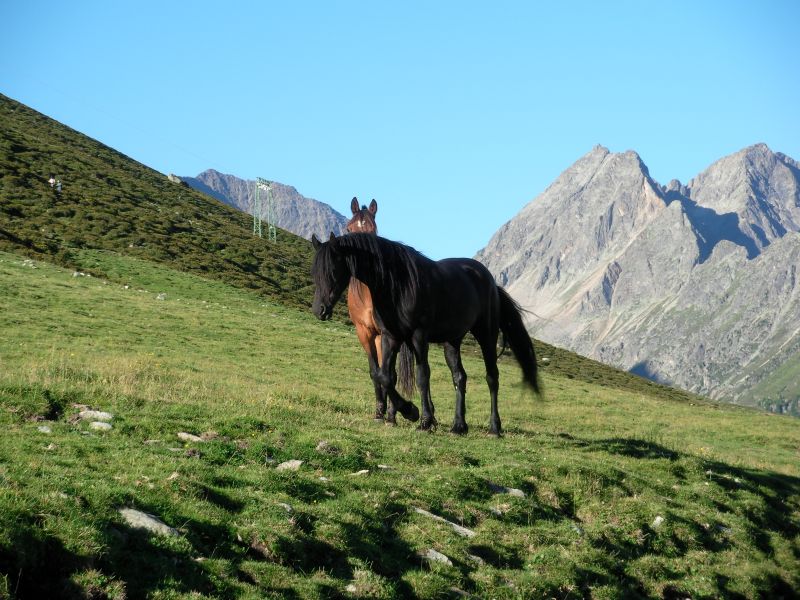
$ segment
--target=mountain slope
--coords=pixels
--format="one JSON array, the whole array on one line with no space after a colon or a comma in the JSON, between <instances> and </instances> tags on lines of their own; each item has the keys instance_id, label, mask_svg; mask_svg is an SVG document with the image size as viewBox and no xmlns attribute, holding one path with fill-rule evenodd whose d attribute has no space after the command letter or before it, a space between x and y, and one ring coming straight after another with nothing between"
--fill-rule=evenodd
<instances>
[{"instance_id":1,"label":"mountain slope","mask_svg":"<svg viewBox=\"0 0 800 600\"><path fill-rule=\"evenodd\" d=\"M275 225L309 240L314 233L319 237L327 236L332 232L338 235L343 233L348 219L324 203L302 196L295 188L275 182L270 182L274 201ZM193 188L208 194L244 212L252 214L254 199L254 181L246 180L210 169L201 173L196 177L181 177L181 179ZM266 205L261 218L266 219Z\"/></svg>"},{"instance_id":2,"label":"mountain slope","mask_svg":"<svg viewBox=\"0 0 800 600\"><path fill-rule=\"evenodd\" d=\"M178 183L122 154L0 94L0 249L23 251L32 256L50 256L67 266L80 267L72 256L81 248L99 248L156 261L255 290L295 305L310 304L311 286L309 271L312 245L288 232L281 232L275 244L253 236L251 219L234 209ZM52 173L64 185L60 193L47 182Z\"/></svg>"},{"instance_id":3,"label":"mountain slope","mask_svg":"<svg viewBox=\"0 0 800 600\"><path fill-rule=\"evenodd\" d=\"M696 392L749 404L770 404L782 410L797 410L798 387L781 366L799 363L800 339L793 323L800 322L796 271L800 224L800 172L795 161L760 144L720 160L685 185L673 180L666 188L651 179L645 165L634 152L614 154L598 146L571 166L544 192L501 228L477 256L533 315L529 324L535 336L619 367Z\"/></svg>"}]
</instances>

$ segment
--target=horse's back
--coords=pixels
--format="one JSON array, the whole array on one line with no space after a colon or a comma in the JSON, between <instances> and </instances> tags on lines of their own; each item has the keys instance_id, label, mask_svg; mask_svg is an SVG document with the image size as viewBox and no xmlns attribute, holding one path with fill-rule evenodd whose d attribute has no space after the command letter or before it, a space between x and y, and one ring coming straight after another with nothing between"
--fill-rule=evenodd
<instances>
[{"instance_id":1,"label":"horse's back","mask_svg":"<svg viewBox=\"0 0 800 600\"><path fill-rule=\"evenodd\" d=\"M474 259L468 258L448 258L437 262L442 271L448 273L453 277L465 277L478 292L495 290L496 286L494 278L488 268L480 262Z\"/></svg>"},{"instance_id":2,"label":"horse's back","mask_svg":"<svg viewBox=\"0 0 800 600\"><path fill-rule=\"evenodd\" d=\"M486 267L479 262L469 258L451 258L437 261L435 284L429 288L431 308L435 306L434 317L429 324L431 331L431 341L450 341L461 338L477 324L485 319L486 315L495 313L497 305L497 293L493 277Z\"/></svg>"}]
</instances>

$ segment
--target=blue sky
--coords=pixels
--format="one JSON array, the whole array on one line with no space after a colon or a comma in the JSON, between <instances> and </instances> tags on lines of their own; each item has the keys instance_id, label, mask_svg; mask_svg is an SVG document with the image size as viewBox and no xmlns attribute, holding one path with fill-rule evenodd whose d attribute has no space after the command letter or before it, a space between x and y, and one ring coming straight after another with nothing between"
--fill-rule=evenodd
<instances>
[{"instance_id":1,"label":"blue sky","mask_svg":"<svg viewBox=\"0 0 800 600\"><path fill-rule=\"evenodd\" d=\"M661 184L675 178L686 181L723 156L760 141L800 161L800 1L585 2L201 2L0 0L0 91L164 173L195 175L209 167L245 178L260 176L290 185L346 214L354 194L363 202L378 199L380 234L411 244L432 257L471 256L487 243L493 233L593 146L601 143L615 152L635 149Z\"/></svg>"}]
</instances>

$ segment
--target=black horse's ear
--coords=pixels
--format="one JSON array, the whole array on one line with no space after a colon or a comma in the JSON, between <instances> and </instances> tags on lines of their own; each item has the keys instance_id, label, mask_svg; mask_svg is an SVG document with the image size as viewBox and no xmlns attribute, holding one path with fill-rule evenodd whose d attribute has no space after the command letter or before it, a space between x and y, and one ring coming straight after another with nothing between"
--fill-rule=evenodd
<instances>
[{"instance_id":1,"label":"black horse's ear","mask_svg":"<svg viewBox=\"0 0 800 600\"><path fill-rule=\"evenodd\" d=\"M359 211L359 204L357 198L358 197L353 197L352 201L351 202L351 210L354 215Z\"/></svg>"},{"instance_id":2,"label":"black horse's ear","mask_svg":"<svg viewBox=\"0 0 800 600\"><path fill-rule=\"evenodd\" d=\"M373 216L377 214L378 207L377 203L375 199L372 199L372 200L369 206L369 211Z\"/></svg>"},{"instance_id":3,"label":"black horse's ear","mask_svg":"<svg viewBox=\"0 0 800 600\"><path fill-rule=\"evenodd\" d=\"M336 238L335 234L332 232L331 231L329 241L333 242Z\"/></svg>"},{"instance_id":4,"label":"black horse's ear","mask_svg":"<svg viewBox=\"0 0 800 600\"><path fill-rule=\"evenodd\" d=\"M318 250L322 244L322 242L317 238L315 234L312 234L312 240L311 238L312 245L315 250Z\"/></svg>"}]
</instances>

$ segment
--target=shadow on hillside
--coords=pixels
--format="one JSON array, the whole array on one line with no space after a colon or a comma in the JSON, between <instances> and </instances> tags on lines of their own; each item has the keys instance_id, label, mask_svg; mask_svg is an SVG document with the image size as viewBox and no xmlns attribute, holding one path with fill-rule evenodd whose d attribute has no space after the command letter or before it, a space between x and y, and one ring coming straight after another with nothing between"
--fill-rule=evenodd
<instances>
[{"instance_id":1,"label":"shadow on hillside","mask_svg":"<svg viewBox=\"0 0 800 600\"><path fill-rule=\"evenodd\" d=\"M231 572L238 581L257 587L262 595L276 594L286 599L299 597L290 589L268 589L242 567L246 561L270 562L294 571L298 575L304 576L321 569L339 579L354 580L353 560L368 564L374 572L392 581L397 597L413 597L413 589L401 579L407 571L422 568L422 563L411 546L402 539L397 529L407 516L407 507L397 504L383 508L384 518L371 520L367 514L356 520L339 520L325 524L339 529L337 546L321 538L316 531L317 519L313 516L296 510L291 513L291 532L272 535L265 531L266 540L237 540L228 528L175 515L171 522L180 524L183 540L171 541L114 523L106 527L106 546L109 550L97 567L125 583L129 598L144 598L163 590L165 581L172 582L172 589L181 594L199 594L217 597L233 597L237 592L229 584L204 567L201 557L212 557L229 562ZM325 597L336 595L337 591L321 583L318 592ZM139 507L147 513L148 507Z\"/></svg>"},{"instance_id":2,"label":"shadow on hillside","mask_svg":"<svg viewBox=\"0 0 800 600\"><path fill-rule=\"evenodd\" d=\"M773 545L776 537L789 541L795 559L800 560L800 545L791 542L800 536L800 525L790 504L800 498L800 478L772 471L736 466L668 448L653 442L631 438L584 439L563 433L552 437L558 445L567 444L577 450L625 457L640 461L667 460L674 464L669 471L680 481L688 480L693 469L695 480L700 477L723 493L720 500L720 494L710 493L704 501L720 514L737 514L743 518L746 537L752 539L757 549L767 555L772 555L781 550ZM616 534L611 528L589 542L605 556L615 558L604 570L582 571L578 578L582 589L587 590L596 585L615 584L607 578L609 573L623 581L629 581L622 567L626 562L650 555L688 556L699 547L713 553L729 551L734 543L731 530L721 521L711 520L705 523L689 519L668 509L664 509L665 522L672 524L669 530L655 530L647 523L640 528L638 539ZM771 579L764 578L764 589L777 593L793 588L792 584L776 575L770 575ZM719 597L737 597L728 587L724 577L717 580ZM663 491L643 478L637 478L637 487L652 485L656 494L662 495ZM676 579L680 574L665 574L664 579ZM629 591L635 598L638 593L635 584ZM609 482L623 489L627 488L619 482ZM688 465L695 464L694 468L681 464L684 459ZM696 468L702 469L702 474L697 473ZM665 590L665 597L671 597Z\"/></svg>"},{"instance_id":3,"label":"shadow on hillside","mask_svg":"<svg viewBox=\"0 0 800 600\"><path fill-rule=\"evenodd\" d=\"M48 598L75 597L83 597L79 586L70 580L72 575L88 568L91 561L66 548L61 540L37 527L21 524L0 547L0 574L6 574L7 589L17 600Z\"/></svg>"},{"instance_id":4,"label":"shadow on hillside","mask_svg":"<svg viewBox=\"0 0 800 600\"><path fill-rule=\"evenodd\" d=\"M571 444L590 451L600 451L610 454L624 456L637 459L666 459L674 461L680 458L680 454L661 445L641 439L616 437L597 440L583 440L566 433L558 434L559 439L568 440Z\"/></svg>"}]
</instances>

